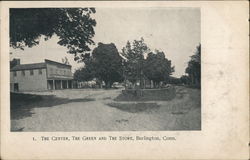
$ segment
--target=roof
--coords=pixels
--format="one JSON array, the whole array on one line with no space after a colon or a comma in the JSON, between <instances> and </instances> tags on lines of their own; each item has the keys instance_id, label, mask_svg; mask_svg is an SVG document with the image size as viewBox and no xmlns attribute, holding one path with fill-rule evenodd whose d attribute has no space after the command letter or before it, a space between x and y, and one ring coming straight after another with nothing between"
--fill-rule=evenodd
<instances>
[{"instance_id":1,"label":"roof","mask_svg":"<svg viewBox=\"0 0 250 160\"><path fill-rule=\"evenodd\" d=\"M66 77L62 76L58 77L54 76L51 77L51 76L46 79L51 80L73 80L73 76Z\"/></svg>"},{"instance_id":2,"label":"roof","mask_svg":"<svg viewBox=\"0 0 250 160\"><path fill-rule=\"evenodd\" d=\"M71 67L71 65L69 65L61 63L54 61L50 61L52 60L45 59L45 63L47 63L57 65L64 67L72 68Z\"/></svg>"},{"instance_id":3,"label":"roof","mask_svg":"<svg viewBox=\"0 0 250 160\"><path fill-rule=\"evenodd\" d=\"M45 58L45 62L40 63L24 64L17 65L10 69L12 71L27 70L35 69L39 69L46 68L46 63L57 65L64 67L71 68L71 65L69 65L53 61L46 59Z\"/></svg>"},{"instance_id":4,"label":"roof","mask_svg":"<svg viewBox=\"0 0 250 160\"><path fill-rule=\"evenodd\" d=\"M39 63L25 64L17 65L12 68L11 67L11 71L26 70L35 69L39 69L46 68L46 63L42 62L44 63Z\"/></svg>"}]
</instances>

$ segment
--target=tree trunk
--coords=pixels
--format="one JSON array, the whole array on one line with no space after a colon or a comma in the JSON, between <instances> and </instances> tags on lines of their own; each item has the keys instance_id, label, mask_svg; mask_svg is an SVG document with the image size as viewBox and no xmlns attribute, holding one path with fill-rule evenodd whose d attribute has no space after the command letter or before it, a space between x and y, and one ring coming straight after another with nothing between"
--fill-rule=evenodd
<instances>
[{"instance_id":1,"label":"tree trunk","mask_svg":"<svg viewBox=\"0 0 250 160\"><path fill-rule=\"evenodd\" d=\"M194 76L195 75L191 74L191 84L194 85Z\"/></svg>"},{"instance_id":2,"label":"tree trunk","mask_svg":"<svg viewBox=\"0 0 250 160\"><path fill-rule=\"evenodd\" d=\"M105 85L106 90L108 87L108 81L104 81Z\"/></svg>"},{"instance_id":3,"label":"tree trunk","mask_svg":"<svg viewBox=\"0 0 250 160\"><path fill-rule=\"evenodd\" d=\"M102 83L103 81L101 79L97 79L99 85L101 89L103 88Z\"/></svg>"},{"instance_id":4,"label":"tree trunk","mask_svg":"<svg viewBox=\"0 0 250 160\"><path fill-rule=\"evenodd\" d=\"M105 83L105 88L107 89L112 87L113 82L111 81L104 81Z\"/></svg>"},{"instance_id":5,"label":"tree trunk","mask_svg":"<svg viewBox=\"0 0 250 160\"><path fill-rule=\"evenodd\" d=\"M127 88L127 77L125 75L124 79L125 91Z\"/></svg>"},{"instance_id":6,"label":"tree trunk","mask_svg":"<svg viewBox=\"0 0 250 160\"><path fill-rule=\"evenodd\" d=\"M153 81L153 88L156 88L156 83L157 82Z\"/></svg>"},{"instance_id":7,"label":"tree trunk","mask_svg":"<svg viewBox=\"0 0 250 160\"><path fill-rule=\"evenodd\" d=\"M157 88L160 88L160 82L157 81L156 84Z\"/></svg>"}]
</instances>

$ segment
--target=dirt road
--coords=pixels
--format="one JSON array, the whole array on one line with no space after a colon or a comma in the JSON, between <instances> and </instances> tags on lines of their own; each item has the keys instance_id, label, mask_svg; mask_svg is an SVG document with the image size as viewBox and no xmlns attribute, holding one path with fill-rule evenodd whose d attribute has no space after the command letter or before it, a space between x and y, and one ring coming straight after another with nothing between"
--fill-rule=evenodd
<instances>
[{"instance_id":1,"label":"dirt road","mask_svg":"<svg viewBox=\"0 0 250 160\"><path fill-rule=\"evenodd\" d=\"M153 131L176 130L200 130L201 128L200 90L181 87L176 87L176 96L173 100L167 101L128 102L115 102L114 99L116 97L121 93L121 89L104 90L100 89L95 90L89 89L60 90L49 92L28 93L42 96L50 96L52 97L39 99L39 102L32 104L21 104L18 106L12 107L11 126L11 131ZM134 109L130 108L134 105Z\"/></svg>"}]
</instances>

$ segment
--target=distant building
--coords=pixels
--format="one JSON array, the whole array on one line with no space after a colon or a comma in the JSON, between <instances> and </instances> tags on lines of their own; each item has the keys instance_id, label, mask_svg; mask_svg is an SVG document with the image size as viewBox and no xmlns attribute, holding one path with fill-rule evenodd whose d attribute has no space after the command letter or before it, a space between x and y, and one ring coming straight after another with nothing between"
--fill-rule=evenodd
<instances>
[{"instance_id":1,"label":"distant building","mask_svg":"<svg viewBox=\"0 0 250 160\"><path fill-rule=\"evenodd\" d=\"M10 69L10 90L16 92L21 91L41 91L48 90L63 89L72 88L73 84L73 78L71 70L71 65L68 65L49 60L45 59L45 62L41 63L25 64L20 64L20 60L19 59L17 64L18 65L16 65Z\"/></svg>"}]
</instances>

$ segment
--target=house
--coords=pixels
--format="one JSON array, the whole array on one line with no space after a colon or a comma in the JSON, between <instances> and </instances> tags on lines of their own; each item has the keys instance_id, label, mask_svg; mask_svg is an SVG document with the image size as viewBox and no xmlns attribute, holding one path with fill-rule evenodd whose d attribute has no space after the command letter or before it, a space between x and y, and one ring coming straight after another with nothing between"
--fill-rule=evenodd
<instances>
[{"instance_id":1,"label":"house","mask_svg":"<svg viewBox=\"0 0 250 160\"><path fill-rule=\"evenodd\" d=\"M23 91L43 91L48 90L63 89L72 88L73 84L73 78L71 70L71 65L68 65L49 60L45 59L45 62L40 63L24 64L20 64L20 60L18 60L17 64L13 67L10 70L10 91L16 91L14 92Z\"/></svg>"}]
</instances>

